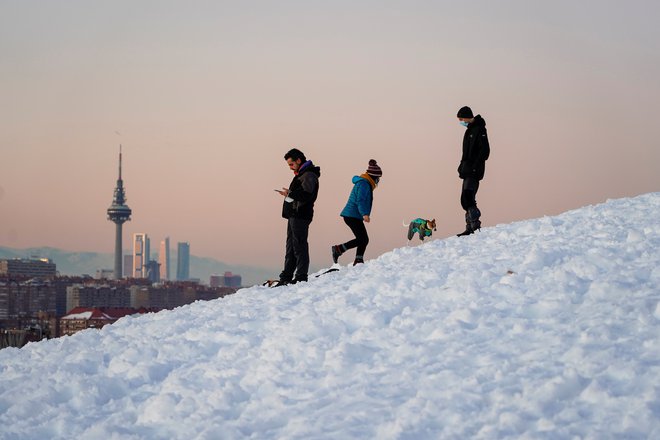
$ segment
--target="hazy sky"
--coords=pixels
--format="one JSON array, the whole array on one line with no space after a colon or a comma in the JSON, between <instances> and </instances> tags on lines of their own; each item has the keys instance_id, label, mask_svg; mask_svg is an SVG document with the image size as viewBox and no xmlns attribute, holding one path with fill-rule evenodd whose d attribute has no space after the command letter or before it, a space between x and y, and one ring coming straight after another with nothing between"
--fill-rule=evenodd
<instances>
[{"instance_id":1,"label":"hazy sky","mask_svg":"<svg viewBox=\"0 0 660 440\"><path fill-rule=\"evenodd\" d=\"M436 217L439 227L434 237L446 237L464 230L457 170L464 131L454 115L465 104L486 118L492 152L477 199L485 226L548 215L614 198L660 190L660 141L654 130L660 116L660 4L656 1L209 1L0 1L0 245L18 248L49 246L78 251L113 252L115 226L105 218L116 181L119 144L123 144L125 188L134 217L124 226L126 251L133 232L149 233L154 251L162 237L191 242L191 253L228 262L279 267L283 259L286 222L280 217L282 198L272 190L288 185L292 176L282 156L290 147L299 146L322 170L320 193L310 235L312 263L317 268L331 264L329 246L352 237L339 216L351 189L351 176L365 172L369 158L377 159L385 173L375 194L367 259L406 243L402 222L418 217Z\"/></svg>"}]
</instances>

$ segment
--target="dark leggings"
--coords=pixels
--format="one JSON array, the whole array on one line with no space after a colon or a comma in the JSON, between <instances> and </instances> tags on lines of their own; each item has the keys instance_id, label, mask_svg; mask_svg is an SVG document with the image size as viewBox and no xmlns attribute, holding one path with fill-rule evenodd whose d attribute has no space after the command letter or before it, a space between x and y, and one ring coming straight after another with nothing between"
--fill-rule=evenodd
<instances>
[{"instance_id":1,"label":"dark leggings","mask_svg":"<svg viewBox=\"0 0 660 440\"><path fill-rule=\"evenodd\" d=\"M476 207L477 204L476 199L476 195L479 188L479 181L474 178L467 178L463 180L461 196L461 204L464 210L467 211L471 208Z\"/></svg>"},{"instance_id":2,"label":"dark leggings","mask_svg":"<svg viewBox=\"0 0 660 440\"><path fill-rule=\"evenodd\" d=\"M363 220L361 219L350 217L343 217L344 221L356 237L352 240L343 244L345 250L348 250L357 247L356 256L364 256L369 239L365 225Z\"/></svg>"}]
</instances>

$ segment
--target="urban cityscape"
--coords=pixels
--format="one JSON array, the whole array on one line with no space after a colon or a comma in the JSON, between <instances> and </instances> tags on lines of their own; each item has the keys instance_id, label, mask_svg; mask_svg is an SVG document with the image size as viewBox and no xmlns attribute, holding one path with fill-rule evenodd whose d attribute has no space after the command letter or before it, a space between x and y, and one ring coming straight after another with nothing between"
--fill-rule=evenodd
<instances>
[{"instance_id":1,"label":"urban cityscape","mask_svg":"<svg viewBox=\"0 0 660 440\"><path fill-rule=\"evenodd\" d=\"M123 224L131 220L132 210L127 206L122 171L122 155L120 146L118 176L111 205L107 211L107 219L115 224L114 268L98 268L95 275L61 276L54 261L40 256L29 256L25 258L0 259L0 349L11 346L19 348L29 342L71 335L85 329L99 329L125 316L155 312L178 307L198 301L214 300L236 292L242 285L242 276L231 272L210 276L208 284L190 277L190 242L177 242L176 272L173 273L170 236L161 240L156 257L151 251L151 240L147 233L133 233L132 238L132 248L130 254L123 251Z\"/></svg>"}]
</instances>

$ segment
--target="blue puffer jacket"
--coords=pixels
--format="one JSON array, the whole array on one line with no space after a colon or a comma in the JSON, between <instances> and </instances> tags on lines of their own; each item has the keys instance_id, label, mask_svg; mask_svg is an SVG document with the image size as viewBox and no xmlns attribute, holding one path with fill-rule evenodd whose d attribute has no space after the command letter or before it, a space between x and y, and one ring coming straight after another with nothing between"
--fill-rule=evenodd
<instances>
[{"instance_id":1,"label":"blue puffer jacket","mask_svg":"<svg viewBox=\"0 0 660 440\"><path fill-rule=\"evenodd\" d=\"M339 216L345 217L349 217L362 219L364 215L370 215L373 201L373 191L370 183L365 179L355 175L352 180L354 186L349 196L348 202Z\"/></svg>"}]
</instances>

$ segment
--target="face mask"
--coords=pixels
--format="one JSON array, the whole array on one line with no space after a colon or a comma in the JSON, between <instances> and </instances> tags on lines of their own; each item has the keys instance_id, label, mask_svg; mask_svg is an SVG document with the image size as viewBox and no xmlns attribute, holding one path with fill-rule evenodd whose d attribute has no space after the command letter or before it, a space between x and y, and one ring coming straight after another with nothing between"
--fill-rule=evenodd
<instances>
[{"instance_id":1,"label":"face mask","mask_svg":"<svg viewBox=\"0 0 660 440\"><path fill-rule=\"evenodd\" d=\"M468 127L469 123L465 121L459 121L460 125L465 126L463 127Z\"/></svg>"}]
</instances>

